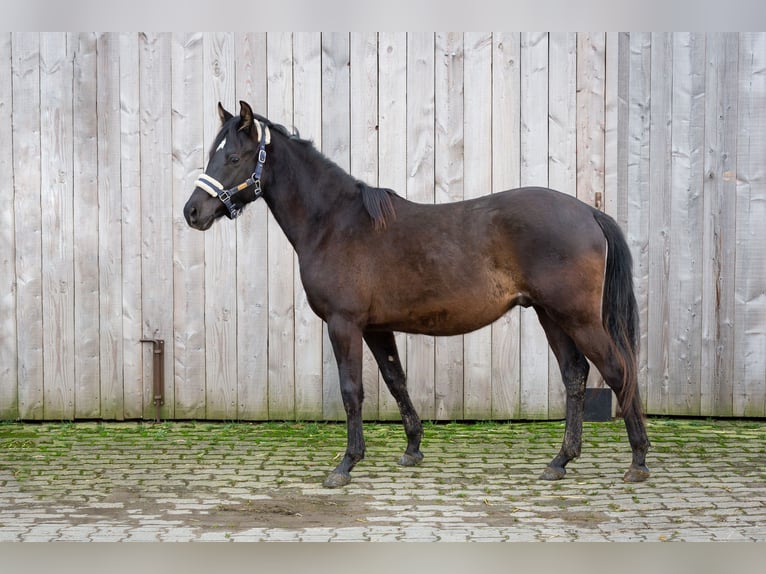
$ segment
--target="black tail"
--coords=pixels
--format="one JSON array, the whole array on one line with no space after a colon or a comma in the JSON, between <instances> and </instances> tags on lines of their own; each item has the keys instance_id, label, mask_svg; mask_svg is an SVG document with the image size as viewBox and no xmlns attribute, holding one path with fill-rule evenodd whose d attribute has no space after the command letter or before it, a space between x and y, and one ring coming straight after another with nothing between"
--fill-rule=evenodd
<instances>
[{"instance_id":1,"label":"black tail","mask_svg":"<svg viewBox=\"0 0 766 574\"><path fill-rule=\"evenodd\" d=\"M619 361L623 369L623 383L619 398L623 413L629 409L637 390L637 364L639 337L639 321L638 308L634 293L633 280L632 257L624 235L614 219L600 211L594 211L594 217L602 230L607 241L608 249L602 305L602 318L604 326L612 338Z\"/></svg>"}]
</instances>

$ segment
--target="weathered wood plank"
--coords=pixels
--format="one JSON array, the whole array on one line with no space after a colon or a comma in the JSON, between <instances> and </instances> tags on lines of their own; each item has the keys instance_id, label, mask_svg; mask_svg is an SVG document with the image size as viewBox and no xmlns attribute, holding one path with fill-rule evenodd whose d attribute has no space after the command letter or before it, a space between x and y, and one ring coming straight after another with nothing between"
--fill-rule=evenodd
<instances>
[{"instance_id":1,"label":"weathered wood plank","mask_svg":"<svg viewBox=\"0 0 766 574\"><path fill-rule=\"evenodd\" d=\"M521 139L520 114L521 82L520 57L521 41L519 33L493 33L492 76L492 187L494 192L515 188L520 185ZM520 412L520 308L515 308L494 323L492 328L492 419L508 419L517 417Z\"/></svg>"},{"instance_id":2,"label":"weathered wood plank","mask_svg":"<svg viewBox=\"0 0 766 574\"><path fill-rule=\"evenodd\" d=\"M463 200L463 93L464 71L463 37L461 33L437 33L435 37L435 60L434 64L435 84L434 117L435 132L434 137L434 203L445 203ZM464 377L463 336L436 337L434 352L435 363L434 378L435 407L434 417L441 420L457 420L463 417Z\"/></svg>"},{"instance_id":3,"label":"weathered wood plank","mask_svg":"<svg viewBox=\"0 0 766 574\"><path fill-rule=\"evenodd\" d=\"M99 283L101 260L99 236L100 230L98 191L99 180L98 157L98 121L104 117L93 112L102 108L98 104L97 37L92 33L76 33L68 36L73 62L72 95L73 133L73 203L74 329L74 417L79 418L101 418L101 393L100 354L101 344L121 340L121 329L111 337L101 334L101 321L107 327L107 318L102 316L100 308L100 288ZM111 164L103 174L104 180L109 181ZM121 378L113 379L113 383L121 383ZM119 159L119 146L114 156ZM118 127L113 133L120 134Z\"/></svg>"},{"instance_id":4,"label":"weathered wood plank","mask_svg":"<svg viewBox=\"0 0 766 574\"><path fill-rule=\"evenodd\" d=\"M766 240L766 165L764 161L766 157L766 34L742 33L739 44L739 85L738 110L736 208L736 266L734 322L734 373L733 414L737 416L756 417L766 416L766 268L763 251Z\"/></svg>"},{"instance_id":5,"label":"weathered wood plank","mask_svg":"<svg viewBox=\"0 0 766 574\"><path fill-rule=\"evenodd\" d=\"M124 419L140 418L143 414L143 361L144 351L139 340L143 337L141 283L142 220L141 213L140 96L140 78L139 35L126 33L119 36L120 85L120 139L122 202L121 232L122 236L122 283L123 377Z\"/></svg>"},{"instance_id":6,"label":"weathered wood plank","mask_svg":"<svg viewBox=\"0 0 766 574\"><path fill-rule=\"evenodd\" d=\"M294 263L295 329L295 401L296 419L321 419L323 410L323 323L310 308L301 280L297 254ZM322 121L323 115L322 86L322 37L320 33L296 33L293 38L294 66L293 70L294 94L293 120L296 129L307 137L320 141L323 131ZM342 95L338 94L338 100L342 103ZM333 362L332 369L336 368Z\"/></svg>"},{"instance_id":7,"label":"weathered wood plank","mask_svg":"<svg viewBox=\"0 0 766 574\"><path fill-rule=\"evenodd\" d=\"M73 223L72 94L72 59L65 34L46 33L41 35L40 48L40 115L41 185L45 192L41 194L43 353L44 419L74 419L74 298Z\"/></svg>"},{"instance_id":8,"label":"weathered wood plank","mask_svg":"<svg viewBox=\"0 0 766 574\"><path fill-rule=\"evenodd\" d=\"M407 44L407 129L406 133L407 151L407 196L410 200L422 203L434 203L434 37L432 33L409 33ZM423 419L432 419L434 415L434 337L419 335L407 335L407 356L406 365L409 393L415 408Z\"/></svg>"},{"instance_id":9,"label":"weathered wood plank","mask_svg":"<svg viewBox=\"0 0 766 574\"><path fill-rule=\"evenodd\" d=\"M464 37L464 135L464 182L464 197L467 199L489 194L492 189L492 59L493 42L491 34L465 32ZM492 326L487 326L464 336L464 417L478 419L491 417L492 412Z\"/></svg>"},{"instance_id":10,"label":"weathered wood plank","mask_svg":"<svg viewBox=\"0 0 766 574\"><path fill-rule=\"evenodd\" d=\"M552 188L576 197L578 189L578 123L580 119L577 106L578 86L578 35L573 33L551 33L549 39L549 119L548 126L549 140L548 185ZM565 400L566 394L557 360L549 350L549 361L548 416L552 418L562 418L565 414Z\"/></svg>"},{"instance_id":11,"label":"weathered wood plank","mask_svg":"<svg viewBox=\"0 0 766 574\"><path fill-rule=\"evenodd\" d=\"M650 412L667 413L667 402L669 382L668 329L669 267L670 253L669 249L671 185L670 175L672 99L672 66L673 58L670 34L665 33L652 34L651 69L650 171L649 234L648 271L648 304L647 375L651 383L646 400Z\"/></svg>"},{"instance_id":12,"label":"weathered wood plank","mask_svg":"<svg viewBox=\"0 0 766 574\"><path fill-rule=\"evenodd\" d=\"M706 107L705 112L704 210L705 220L703 243L704 260L703 269L703 287L701 412L723 416L733 415L734 353L734 311L736 184L738 34L732 33L722 34L714 33L707 37Z\"/></svg>"},{"instance_id":13,"label":"weathered wood plank","mask_svg":"<svg viewBox=\"0 0 766 574\"><path fill-rule=\"evenodd\" d=\"M236 223L224 219L205 233L205 293L206 405L208 418L233 420L237 415L237 361L236 354L237 298L233 295L236 291ZM239 114L239 106L235 98L235 45L233 33L210 33L203 36L204 111L204 149L208 149L220 127L217 105L220 101L231 113Z\"/></svg>"},{"instance_id":14,"label":"weathered wood plank","mask_svg":"<svg viewBox=\"0 0 766 574\"><path fill-rule=\"evenodd\" d=\"M703 35L675 33L672 39L672 147L670 158L671 177L669 214L671 227L669 231L668 307L668 331L667 346L668 364L667 413L681 415L698 415L700 404L702 259L703 199L702 192L704 148L705 43Z\"/></svg>"},{"instance_id":15,"label":"weathered wood plank","mask_svg":"<svg viewBox=\"0 0 766 574\"><path fill-rule=\"evenodd\" d=\"M0 420L13 420L19 417L18 403L19 383L18 376L16 283L15 254L15 236L14 185L0 186L0 203L7 207L0 212ZM13 135L12 44L11 33L0 33L0 133ZM0 141L0 171L7 174L14 174L14 145L11 137L3 137Z\"/></svg>"},{"instance_id":16,"label":"weathered wood plank","mask_svg":"<svg viewBox=\"0 0 766 574\"><path fill-rule=\"evenodd\" d=\"M194 187L194 182L206 162L205 151L203 147L203 118L207 115L217 115L216 109L204 109L203 92L203 36L199 33L175 33L172 38L172 94L173 200L174 290L173 304L175 413L178 418L204 418L206 413L205 381L206 377L205 322L205 242L203 234L189 227L183 217L183 208Z\"/></svg>"},{"instance_id":17,"label":"weathered wood plank","mask_svg":"<svg viewBox=\"0 0 766 574\"><path fill-rule=\"evenodd\" d=\"M237 415L239 419L263 420L268 418L268 278L266 271L268 267L268 209L264 201L258 201L248 207L246 213L237 220L237 251L238 255L237 276L237 380L238 411ZM267 45L266 32L237 34L237 57L236 84L237 99L247 100L255 112L263 115L267 115ZM215 113L212 109L204 113Z\"/></svg>"},{"instance_id":18,"label":"weathered wood plank","mask_svg":"<svg viewBox=\"0 0 766 574\"><path fill-rule=\"evenodd\" d=\"M521 40L521 160L520 185L548 186L548 35L543 33L522 33ZM522 417L535 419L548 417L548 348L547 340L534 311L526 309L521 311L521 387L520 404Z\"/></svg>"},{"instance_id":19,"label":"weathered wood plank","mask_svg":"<svg viewBox=\"0 0 766 574\"><path fill-rule=\"evenodd\" d=\"M406 195L407 179L407 156L406 145L402 145L402 134L406 134L407 124L407 37L405 33L379 33L379 165L386 168L379 171L379 186L393 189L401 195ZM379 386L379 415L382 420L396 420L400 418L398 407L385 386L382 382ZM401 364L406 367L407 359L406 336L397 333L396 340Z\"/></svg>"},{"instance_id":20,"label":"weathered wood plank","mask_svg":"<svg viewBox=\"0 0 766 574\"><path fill-rule=\"evenodd\" d=\"M97 302L90 310L98 309L95 325L98 329L96 365L99 404L97 413L103 418L121 420L124 415L123 307L122 232L121 140L120 69L120 42L117 34L99 34L95 40L95 102L83 102L82 111L75 116L93 116L93 106L99 111L95 129L97 171L92 173L95 196L87 209L96 211L94 219L98 221L97 236L89 240L97 243L90 245L99 256L91 271L95 273ZM85 204L78 209L80 192L75 189L75 222L83 221ZM82 265L81 259L89 260L94 255L75 252L75 263ZM77 367L78 385L82 375ZM84 330L78 325L75 330L79 333ZM76 301L83 296L76 292ZM81 226L75 225L76 234ZM88 276L83 268L82 277ZM78 411L82 407L77 399ZM89 293L95 287L87 287Z\"/></svg>"},{"instance_id":21,"label":"weathered wood plank","mask_svg":"<svg viewBox=\"0 0 766 574\"><path fill-rule=\"evenodd\" d=\"M172 239L172 201L165 200L172 187L171 103L169 90L157 90L156 86L171 85L170 35L148 33L139 35L140 61L140 151L141 188L140 201L142 249L141 254L141 284L143 336L147 338L160 338L165 340L164 377L166 381L173 381L174 349L170 342L173 332L173 262ZM144 394L143 417L151 418L155 417L152 389L153 372L152 365L152 345L145 344L143 371ZM162 410L163 416L172 417L174 413L174 390L172 385L165 385L165 404Z\"/></svg>"},{"instance_id":22,"label":"weathered wood plank","mask_svg":"<svg viewBox=\"0 0 766 574\"><path fill-rule=\"evenodd\" d=\"M13 33L12 38L12 59L13 134L14 220L25 224L15 226L16 308L18 363L18 414L21 419L43 419L43 328L42 295L41 173L40 124L40 34L26 33Z\"/></svg>"},{"instance_id":23,"label":"weathered wood plank","mask_svg":"<svg viewBox=\"0 0 766 574\"><path fill-rule=\"evenodd\" d=\"M649 156L650 122L651 35L642 33L631 33L629 49L630 75L628 83L629 113L627 164L627 204L626 208L627 224L625 231L634 261L634 277L641 330L639 345L640 349L638 360L639 374L639 390L644 403L648 394L647 358L648 266L649 207L650 190L649 186L650 172Z\"/></svg>"},{"instance_id":24,"label":"weathered wood plank","mask_svg":"<svg viewBox=\"0 0 766 574\"><path fill-rule=\"evenodd\" d=\"M378 43L377 33L351 33L350 40L350 174L371 185L377 185L378 177ZM380 390L379 369L370 350L364 345L363 386L364 392L363 415L364 419L377 419L379 410L379 394Z\"/></svg>"},{"instance_id":25,"label":"weathered wood plank","mask_svg":"<svg viewBox=\"0 0 766 574\"><path fill-rule=\"evenodd\" d=\"M268 381L269 417L273 419L291 419L294 414L295 399L294 340L294 304L293 249L271 213L268 214L268 306L269 310ZM268 118L288 126L292 124L293 102L292 64L293 58L292 35L288 33L268 33L267 38L268 103Z\"/></svg>"},{"instance_id":26,"label":"weathered wood plank","mask_svg":"<svg viewBox=\"0 0 766 574\"><path fill-rule=\"evenodd\" d=\"M350 119L349 96L350 92L349 51L349 37L347 33L323 33L321 41L322 55L322 102L321 149L323 153L346 171L350 168ZM341 395L337 363L325 324L323 328L323 416L331 420L345 420L345 413Z\"/></svg>"}]
</instances>

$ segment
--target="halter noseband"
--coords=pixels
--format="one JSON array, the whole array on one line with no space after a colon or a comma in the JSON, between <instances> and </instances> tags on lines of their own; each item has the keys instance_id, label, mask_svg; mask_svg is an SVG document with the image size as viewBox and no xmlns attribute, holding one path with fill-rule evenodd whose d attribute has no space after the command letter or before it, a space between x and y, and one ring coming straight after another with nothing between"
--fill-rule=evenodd
<instances>
[{"instance_id":1,"label":"halter noseband","mask_svg":"<svg viewBox=\"0 0 766 574\"><path fill-rule=\"evenodd\" d=\"M242 183L233 187L227 189L217 180L206 173L202 173L195 182L195 186L201 188L213 197L216 197L222 201L227 209L227 215L229 219L234 219L241 214L242 208L236 208L231 198L235 194L254 185L255 200L261 197L263 193L261 186L261 177L266 159L266 146L269 133L268 127L258 122L256 125L260 135L259 140L259 148L256 166L254 171L249 178Z\"/></svg>"}]
</instances>

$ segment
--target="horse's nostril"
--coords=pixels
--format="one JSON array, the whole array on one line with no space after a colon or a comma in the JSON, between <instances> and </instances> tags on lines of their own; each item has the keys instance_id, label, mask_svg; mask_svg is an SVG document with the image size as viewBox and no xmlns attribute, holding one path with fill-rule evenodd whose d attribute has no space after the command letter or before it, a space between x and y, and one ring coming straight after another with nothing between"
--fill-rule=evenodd
<instances>
[{"instance_id":1,"label":"horse's nostril","mask_svg":"<svg viewBox=\"0 0 766 574\"><path fill-rule=\"evenodd\" d=\"M184 210L184 214L186 218L188 224L192 225L197 223L198 219L198 211L195 207L187 205Z\"/></svg>"}]
</instances>

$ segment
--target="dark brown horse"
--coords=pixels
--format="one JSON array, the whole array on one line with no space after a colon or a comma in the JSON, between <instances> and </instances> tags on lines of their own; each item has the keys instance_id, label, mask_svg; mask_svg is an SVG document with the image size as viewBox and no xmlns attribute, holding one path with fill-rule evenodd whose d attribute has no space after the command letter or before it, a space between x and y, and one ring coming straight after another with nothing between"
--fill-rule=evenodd
<instances>
[{"instance_id":1,"label":"dark brown horse","mask_svg":"<svg viewBox=\"0 0 766 574\"><path fill-rule=\"evenodd\" d=\"M329 488L348 484L351 471L365 454L362 424L362 340L368 345L401 412L407 439L406 451L398 463L411 466L421 462L422 424L410 401L395 342L394 331L435 335L452 335L470 332L494 321L514 306L534 307L558 361L566 391L566 428L561 450L540 476L548 481L564 477L566 464L580 454L585 390L590 359L619 398L632 450L632 463L623 479L642 482L650 475L644 461L649 446L637 387L636 356L638 321L632 279L632 259L622 233L612 218L568 195L544 188L520 188L453 204L423 205L408 201L390 190L371 187L351 177L307 142L253 112L248 104L241 102L240 115L234 116L218 105L222 126L211 148L208 165L183 211L189 226L206 231L220 216L237 217L244 206L262 196L298 255L302 280L311 309L326 322L339 370L342 396L347 418L347 448L343 459L324 482Z\"/></svg>"}]
</instances>

